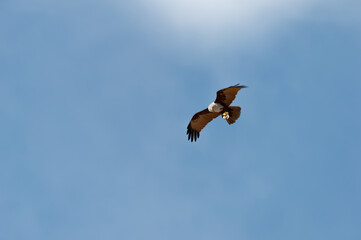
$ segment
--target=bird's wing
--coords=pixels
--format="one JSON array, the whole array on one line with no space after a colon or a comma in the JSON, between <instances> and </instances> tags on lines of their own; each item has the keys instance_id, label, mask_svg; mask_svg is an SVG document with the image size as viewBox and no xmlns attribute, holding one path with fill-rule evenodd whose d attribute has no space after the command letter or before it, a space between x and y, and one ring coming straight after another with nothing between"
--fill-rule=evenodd
<instances>
[{"instance_id":1,"label":"bird's wing","mask_svg":"<svg viewBox=\"0 0 361 240\"><path fill-rule=\"evenodd\" d=\"M215 102L216 103L220 103L225 105L228 106L232 103L236 96L239 90L243 89L241 88L246 88L246 86L241 86L238 84L224 89L222 89L217 92L217 96Z\"/></svg>"},{"instance_id":2,"label":"bird's wing","mask_svg":"<svg viewBox=\"0 0 361 240\"><path fill-rule=\"evenodd\" d=\"M195 141L199 138L200 132L207 124L215 118L222 114L221 113L209 112L208 108L203 110L195 114L192 118L187 128L188 140Z\"/></svg>"}]
</instances>

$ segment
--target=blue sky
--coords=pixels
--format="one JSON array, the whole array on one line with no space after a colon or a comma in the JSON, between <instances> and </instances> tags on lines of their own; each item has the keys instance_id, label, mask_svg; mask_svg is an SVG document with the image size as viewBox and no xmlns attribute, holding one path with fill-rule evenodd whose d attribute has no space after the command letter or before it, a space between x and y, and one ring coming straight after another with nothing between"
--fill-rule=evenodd
<instances>
[{"instance_id":1,"label":"blue sky","mask_svg":"<svg viewBox=\"0 0 361 240\"><path fill-rule=\"evenodd\" d=\"M360 239L361 206L360 176L361 118L361 22L359 1L298 0L291 2L286 1L186 0L86 1L4 0L0 4L0 233L2 239L238 239L253 240L274 239ZM242 114L236 125L228 126L223 119L217 119L207 126L196 143L187 142L186 126L194 113L207 107L215 98L217 90L237 83L250 86L240 92L233 104L242 106Z\"/></svg>"}]
</instances>

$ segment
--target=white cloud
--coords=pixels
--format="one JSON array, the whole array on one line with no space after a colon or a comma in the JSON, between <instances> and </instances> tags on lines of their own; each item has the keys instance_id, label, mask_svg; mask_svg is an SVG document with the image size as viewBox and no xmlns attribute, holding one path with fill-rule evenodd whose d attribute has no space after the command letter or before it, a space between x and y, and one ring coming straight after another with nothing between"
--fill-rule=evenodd
<instances>
[{"instance_id":1,"label":"white cloud","mask_svg":"<svg viewBox=\"0 0 361 240\"><path fill-rule=\"evenodd\" d=\"M279 28L288 24L294 20L301 18L311 8L317 4L320 0L294 0L292 1L282 0L183 0L137 0L137 7L145 16L141 16L149 31L157 31L165 35L175 41L187 44L196 44L202 47L209 47L222 46L236 42L237 44L250 43L257 40Z\"/></svg>"}]
</instances>

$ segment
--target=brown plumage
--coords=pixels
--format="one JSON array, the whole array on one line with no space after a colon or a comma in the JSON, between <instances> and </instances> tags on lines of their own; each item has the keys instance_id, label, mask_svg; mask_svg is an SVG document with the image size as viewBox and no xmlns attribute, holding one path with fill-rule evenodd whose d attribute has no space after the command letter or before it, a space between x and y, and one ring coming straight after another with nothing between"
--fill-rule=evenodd
<instances>
[{"instance_id":1,"label":"brown plumage","mask_svg":"<svg viewBox=\"0 0 361 240\"><path fill-rule=\"evenodd\" d=\"M193 116L187 128L188 140L195 141L199 138L200 132L207 124L215 118L222 114L220 113L209 112L209 110L208 109L204 109L204 110L197 113Z\"/></svg>"},{"instance_id":2,"label":"brown plumage","mask_svg":"<svg viewBox=\"0 0 361 240\"><path fill-rule=\"evenodd\" d=\"M236 120L240 117L241 111L241 107L236 106L232 106L229 108L233 111L231 111L232 115L230 115L229 119L226 119L229 125L230 125L236 122Z\"/></svg>"},{"instance_id":3,"label":"brown plumage","mask_svg":"<svg viewBox=\"0 0 361 240\"><path fill-rule=\"evenodd\" d=\"M236 120L240 117L241 111L241 107L229 106L235 98L239 90L247 86L240 86L238 83L237 85L222 89L217 92L217 96L215 102L211 104L208 108L201 111L195 114L192 118L187 128L188 140L195 141L199 138L201 130L210 122L214 119L223 114L224 114L224 117L230 125L236 122ZM228 118L226 117L228 112Z\"/></svg>"}]
</instances>

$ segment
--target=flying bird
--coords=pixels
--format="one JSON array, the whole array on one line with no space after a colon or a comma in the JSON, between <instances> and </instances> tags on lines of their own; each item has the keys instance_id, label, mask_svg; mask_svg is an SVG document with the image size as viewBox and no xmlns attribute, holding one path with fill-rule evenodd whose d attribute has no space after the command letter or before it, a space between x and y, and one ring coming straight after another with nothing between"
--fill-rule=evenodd
<instances>
[{"instance_id":1,"label":"flying bird","mask_svg":"<svg viewBox=\"0 0 361 240\"><path fill-rule=\"evenodd\" d=\"M236 122L236 120L240 117L241 111L241 107L237 106L230 106L237 94L239 90L247 87L242 85L236 84L238 85L231 86L227 88L217 91L217 95L216 100L212 103L205 109L195 114L192 118L187 128L188 140L195 141L199 138L201 130L210 122L214 119L221 115L223 119L225 119L228 123L230 125Z\"/></svg>"}]
</instances>

